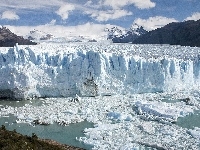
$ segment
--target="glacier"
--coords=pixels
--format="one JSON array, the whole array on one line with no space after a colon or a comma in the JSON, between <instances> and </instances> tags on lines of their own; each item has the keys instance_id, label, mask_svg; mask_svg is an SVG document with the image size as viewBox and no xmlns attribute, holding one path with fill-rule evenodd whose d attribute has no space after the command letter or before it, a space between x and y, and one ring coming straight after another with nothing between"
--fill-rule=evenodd
<instances>
[{"instance_id":1,"label":"glacier","mask_svg":"<svg viewBox=\"0 0 200 150\"><path fill-rule=\"evenodd\" d=\"M7 126L17 123L26 123L34 127L38 125L45 125L57 123L64 126L84 121L85 120L94 123L94 128L84 128L84 137L77 137L76 140L93 146L93 149L144 149L148 147L152 149L199 149L200 138L200 126L197 125L192 128L184 128L177 124L179 118L192 115L200 111L200 55L200 48L194 47L173 46L167 45L144 45L122 44L100 43L58 43L42 43L34 46L18 45L8 48L4 47L0 47L0 99L9 98L17 99L16 103L22 103L24 106L16 106L9 102L0 101L0 117L6 117L15 116L16 120ZM30 99L24 105L23 99Z\"/></svg>"},{"instance_id":2,"label":"glacier","mask_svg":"<svg viewBox=\"0 0 200 150\"><path fill-rule=\"evenodd\" d=\"M60 44L41 43L41 44L32 46L24 45L17 45L14 47L6 48L4 47L0 48L0 98L29 99L44 97L66 97L78 95L81 96L87 96L108 95L123 94L169 92L187 91L193 89L199 89L200 85L200 54L200 48L194 47L190 47L163 45L143 45L121 44L99 43L66 43Z\"/></svg>"}]
</instances>

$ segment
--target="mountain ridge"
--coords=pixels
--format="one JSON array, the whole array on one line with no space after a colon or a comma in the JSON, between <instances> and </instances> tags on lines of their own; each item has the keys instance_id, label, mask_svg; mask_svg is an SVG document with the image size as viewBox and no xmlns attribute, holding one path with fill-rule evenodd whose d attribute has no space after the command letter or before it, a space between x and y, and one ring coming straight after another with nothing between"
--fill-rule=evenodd
<instances>
[{"instance_id":1,"label":"mountain ridge","mask_svg":"<svg viewBox=\"0 0 200 150\"><path fill-rule=\"evenodd\" d=\"M170 23L163 27L155 29L155 30L147 32L146 34L142 35L136 39L131 43L136 44L167 44L174 45L189 46L196 47L194 46L200 47L200 20L195 21L191 20L187 21L181 22L176 22Z\"/></svg>"},{"instance_id":2,"label":"mountain ridge","mask_svg":"<svg viewBox=\"0 0 200 150\"><path fill-rule=\"evenodd\" d=\"M29 40L34 42L35 41L45 40L49 40L53 38L54 36L52 34L41 31L34 29L33 31L32 29L26 37L28 40L29 38Z\"/></svg>"},{"instance_id":3,"label":"mountain ridge","mask_svg":"<svg viewBox=\"0 0 200 150\"><path fill-rule=\"evenodd\" d=\"M29 39L25 39L21 36L18 36L10 31L8 28L2 26L0 29L0 47L12 47L18 43L20 45L36 45L37 43L27 40Z\"/></svg>"},{"instance_id":4,"label":"mountain ridge","mask_svg":"<svg viewBox=\"0 0 200 150\"><path fill-rule=\"evenodd\" d=\"M122 30L116 27L110 28L112 29L107 29L108 34L108 38L106 39L111 40L112 40L113 43L129 43L136 39L140 36L146 33L147 32L143 27L136 24L134 24L128 29Z\"/></svg>"}]
</instances>

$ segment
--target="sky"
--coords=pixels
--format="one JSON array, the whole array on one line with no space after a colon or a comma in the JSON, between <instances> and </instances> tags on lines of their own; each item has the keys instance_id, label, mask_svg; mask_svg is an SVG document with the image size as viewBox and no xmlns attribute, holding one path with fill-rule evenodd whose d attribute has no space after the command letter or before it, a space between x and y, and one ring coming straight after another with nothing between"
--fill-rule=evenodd
<instances>
[{"instance_id":1,"label":"sky","mask_svg":"<svg viewBox=\"0 0 200 150\"><path fill-rule=\"evenodd\" d=\"M62 34L66 34L66 37L69 33L74 34L78 32L81 35L93 35L100 34L105 28L109 28L113 26L116 26L123 29L124 28L128 29L132 25L136 23L140 26L143 26L146 30L150 31L163 26L169 23L174 22L179 22L189 20L196 20L200 19L200 0L1 0L0 7L0 24L9 28L17 34L21 35L28 34L29 31L34 29L41 30L57 35Z\"/></svg>"}]
</instances>

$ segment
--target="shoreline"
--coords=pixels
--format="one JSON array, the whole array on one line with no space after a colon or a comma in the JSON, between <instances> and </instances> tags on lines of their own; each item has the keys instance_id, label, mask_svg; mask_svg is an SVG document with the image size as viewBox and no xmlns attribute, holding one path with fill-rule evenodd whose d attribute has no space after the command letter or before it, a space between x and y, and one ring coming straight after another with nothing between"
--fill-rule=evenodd
<instances>
[{"instance_id":1,"label":"shoreline","mask_svg":"<svg viewBox=\"0 0 200 150\"><path fill-rule=\"evenodd\" d=\"M9 149L15 150L19 149L24 150L22 149L31 150L37 149L50 150L85 150L82 148L76 147L64 144L62 144L54 140L48 139L42 139L38 138L36 134L32 133L32 136L23 135L17 132L16 131L16 130L11 131L7 130L5 126L3 124L0 129L0 147L5 150L11 150Z\"/></svg>"}]
</instances>

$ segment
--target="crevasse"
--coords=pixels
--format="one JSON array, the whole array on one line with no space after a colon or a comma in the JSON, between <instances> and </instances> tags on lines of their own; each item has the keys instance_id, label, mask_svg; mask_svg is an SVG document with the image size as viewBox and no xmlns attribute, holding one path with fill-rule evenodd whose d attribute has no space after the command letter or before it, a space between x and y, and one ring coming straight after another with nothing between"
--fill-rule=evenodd
<instances>
[{"instance_id":1,"label":"crevasse","mask_svg":"<svg viewBox=\"0 0 200 150\"><path fill-rule=\"evenodd\" d=\"M119 44L103 45L105 44L78 44L42 44L34 46L21 46L17 45L13 48L0 48L0 97L5 98L28 99L36 97L65 97L77 95L82 96L111 95L116 94L127 94L153 92L174 92L184 90L199 89L200 80L199 77L200 64L199 53L199 48L195 48L176 46L162 45L164 46L154 45L141 45Z\"/></svg>"}]
</instances>

